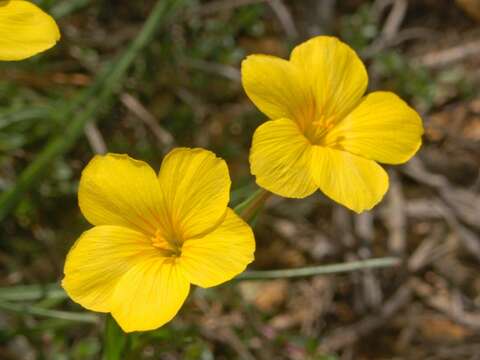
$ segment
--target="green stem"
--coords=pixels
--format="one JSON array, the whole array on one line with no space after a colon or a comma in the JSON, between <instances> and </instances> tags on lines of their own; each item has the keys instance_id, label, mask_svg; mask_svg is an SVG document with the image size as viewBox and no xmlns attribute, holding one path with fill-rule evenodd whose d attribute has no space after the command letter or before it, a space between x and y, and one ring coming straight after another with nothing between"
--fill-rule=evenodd
<instances>
[{"instance_id":1,"label":"green stem","mask_svg":"<svg viewBox=\"0 0 480 360\"><path fill-rule=\"evenodd\" d=\"M0 301L0 309L4 310L18 313L52 318L71 321L79 322L94 323L98 323L98 318L95 314L85 313L79 313L47 309L39 307L34 305L26 304L14 304L3 301Z\"/></svg>"},{"instance_id":2,"label":"green stem","mask_svg":"<svg viewBox=\"0 0 480 360\"><path fill-rule=\"evenodd\" d=\"M34 301L46 299L62 299L66 298L66 294L64 290L60 287L58 283L50 283L52 284L38 285L20 285L0 288L0 301Z\"/></svg>"},{"instance_id":3,"label":"green stem","mask_svg":"<svg viewBox=\"0 0 480 360\"><path fill-rule=\"evenodd\" d=\"M110 314L106 314L105 325L104 345L103 354L103 360L116 360L125 359L129 350L130 346L130 339L127 334L126 335Z\"/></svg>"},{"instance_id":4,"label":"green stem","mask_svg":"<svg viewBox=\"0 0 480 360\"><path fill-rule=\"evenodd\" d=\"M397 266L401 263L400 259L392 257L379 258L341 263L290 269L269 270L261 271L247 271L239 275L235 280L239 281L246 280L255 280L303 277L348 272L367 269ZM66 294L57 283L45 285L25 285L0 288L0 302L9 301L30 301L46 299L60 299L67 298Z\"/></svg>"},{"instance_id":5,"label":"green stem","mask_svg":"<svg viewBox=\"0 0 480 360\"><path fill-rule=\"evenodd\" d=\"M234 208L234 211L247 222L252 223L256 217L263 206L265 202L271 194L267 191L263 189L259 189L241 203Z\"/></svg>"},{"instance_id":6,"label":"green stem","mask_svg":"<svg viewBox=\"0 0 480 360\"><path fill-rule=\"evenodd\" d=\"M72 106L61 113L62 118L70 120L64 131L57 135L52 137L47 145L34 160L21 174L12 188L0 195L0 222L2 222L17 205L21 199L23 194L33 187L56 157L71 149L83 132L84 127L89 121L93 121L111 100L113 96L121 87L128 70L141 51L150 43L160 25L165 25L187 0L159 0L144 25L141 31L128 48L118 60L107 65L105 69L99 76L91 87L84 90L71 102Z\"/></svg>"},{"instance_id":7,"label":"green stem","mask_svg":"<svg viewBox=\"0 0 480 360\"><path fill-rule=\"evenodd\" d=\"M58 19L69 15L80 9L85 7L89 5L93 0L67 0L69 1L64 1L57 4L51 8L49 12L54 18Z\"/></svg>"},{"instance_id":8,"label":"green stem","mask_svg":"<svg viewBox=\"0 0 480 360\"><path fill-rule=\"evenodd\" d=\"M356 261L335 264L306 267L294 269L268 270L264 271L247 271L239 275L235 280L239 281L246 280L260 280L273 279L294 278L328 274L341 273L367 269L397 266L401 263L400 259L392 257L386 257L384 258L380 258Z\"/></svg>"}]
</instances>

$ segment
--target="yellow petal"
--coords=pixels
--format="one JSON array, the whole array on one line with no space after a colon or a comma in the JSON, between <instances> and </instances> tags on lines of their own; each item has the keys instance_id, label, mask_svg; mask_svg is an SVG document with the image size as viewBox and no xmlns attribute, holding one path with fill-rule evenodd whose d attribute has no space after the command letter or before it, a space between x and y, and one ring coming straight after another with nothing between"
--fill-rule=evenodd
<instances>
[{"instance_id":1,"label":"yellow petal","mask_svg":"<svg viewBox=\"0 0 480 360\"><path fill-rule=\"evenodd\" d=\"M182 250L182 254L179 260L179 264L184 271L189 281L194 284L205 288L215 286L231 279L235 276L244 271L247 265L254 260L255 243L254 236L250 227L238 216L230 209L228 209L227 215L223 223L212 232L203 237L186 241L183 245Z\"/></svg>"},{"instance_id":2,"label":"yellow petal","mask_svg":"<svg viewBox=\"0 0 480 360\"><path fill-rule=\"evenodd\" d=\"M297 121L301 123L312 117L314 108L311 92L303 73L298 67L294 66L288 61L273 56L257 55L252 55L247 57L242 63L241 70L243 86L248 96L255 105L265 114L271 119L288 118Z\"/></svg>"},{"instance_id":3,"label":"yellow petal","mask_svg":"<svg viewBox=\"0 0 480 360\"><path fill-rule=\"evenodd\" d=\"M165 206L170 217L174 236L181 240L200 236L218 226L225 215L229 198L230 187L231 183L227 166L224 160L216 157L214 153L203 149L176 148L164 158L159 175L159 180L165 201Z\"/></svg>"},{"instance_id":4,"label":"yellow petal","mask_svg":"<svg viewBox=\"0 0 480 360\"><path fill-rule=\"evenodd\" d=\"M0 1L0 60L8 61L15 60L21 60L53 47L60 37L60 32L54 20L35 5L29 1L17 0Z\"/></svg>"},{"instance_id":5,"label":"yellow petal","mask_svg":"<svg viewBox=\"0 0 480 360\"><path fill-rule=\"evenodd\" d=\"M256 176L256 181L258 185L274 193L285 197L296 198L303 198L313 193L317 188L311 173L310 165L311 163L311 150L312 146L301 133L296 123L287 119L280 119L272 121L268 121L257 128L254 134L250 154L250 165L252 174Z\"/></svg>"},{"instance_id":6,"label":"yellow petal","mask_svg":"<svg viewBox=\"0 0 480 360\"><path fill-rule=\"evenodd\" d=\"M140 259L148 254L156 253L151 244L150 240L141 233L127 228L116 226L97 226L83 233L70 250L67 256L64 269L64 278L61 284L67 293L73 300L86 308L94 311L107 312L111 311L111 297L119 279Z\"/></svg>"},{"instance_id":7,"label":"yellow petal","mask_svg":"<svg viewBox=\"0 0 480 360\"><path fill-rule=\"evenodd\" d=\"M380 201L388 189L388 177L385 171L377 163L346 152L319 146L313 146L312 171L318 186L325 194L335 201L358 213L370 209Z\"/></svg>"},{"instance_id":8,"label":"yellow petal","mask_svg":"<svg viewBox=\"0 0 480 360\"><path fill-rule=\"evenodd\" d=\"M126 155L108 154L104 156L96 155L82 172L79 188L79 205L86 219L94 225L120 225L142 231L152 236L162 225L161 207L162 201L157 177L153 169L144 162L135 160Z\"/></svg>"},{"instance_id":9,"label":"yellow petal","mask_svg":"<svg viewBox=\"0 0 480 360\"><path fill-rule=\"evenodd\" d=\"M326 121L338 121L352 110L359 102L367 87L368 77L365 67L355 52L346 44L333 37L323 36L318 36L298 45L292 52L290 61L302 69L310 83L315 96L318 115Z\"/></svg>"},{"instance_id":10,"label":"yellow petal","mask_svg":"<svg viewBox=\"0 0 480 360\"><path fill-rule=\"evenodd\" d=\"M366 158L385 163L396 164L402 163L408 160L414 155L421 145L421 137L423 133L422 121L418 114L396 95L389 92L375 92L366 96L358 106L327 135L325 142L332 145Z\"/></svg>"},{"instance_id":11,"label":"yellow petal","mask_svg":"<svg viewBox=\"0 0 480 360\"><path fill-rule=\"evenodd\" d=\"M173 258L161 260L155 257L143 260L129 270L118 283L113 296L113 304L112 315L125 332L153 330L161 326L172 319L177 313L188 295L190 284Z\"/></svg>"}]
</instances>

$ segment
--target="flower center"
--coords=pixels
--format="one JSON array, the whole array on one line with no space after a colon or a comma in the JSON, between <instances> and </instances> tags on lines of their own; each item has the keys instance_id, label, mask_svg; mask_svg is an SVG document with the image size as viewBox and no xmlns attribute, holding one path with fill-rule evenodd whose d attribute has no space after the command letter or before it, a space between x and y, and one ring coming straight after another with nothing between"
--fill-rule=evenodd
<instances>
[{"instance_id":1,"label":"flower center","mask_svg":"<svg viewBox=\"0 0 480 360\"><path fill-rule=\"evenodd\" d=\"M304 134L311 143L315 145L321 145L326 146L326 137L331 129L333 128L336 122L336 119L334 115L329 116L321 115L320 117L310 123L304 130Z\"/></svg>"},{"instance_id":2,"label":"flower center","mask_svg":"<svg viewBox=\"0 0 480 360\"><path fill-rule=\"evenodd\" d=\"M166 238L161 230L157 230L154 236L151 238L153 246L159 250L164 256L173 257L177 257L181 255L182 246L182 242L174 238L170 239Z\"/></svg>"}]
</instances>

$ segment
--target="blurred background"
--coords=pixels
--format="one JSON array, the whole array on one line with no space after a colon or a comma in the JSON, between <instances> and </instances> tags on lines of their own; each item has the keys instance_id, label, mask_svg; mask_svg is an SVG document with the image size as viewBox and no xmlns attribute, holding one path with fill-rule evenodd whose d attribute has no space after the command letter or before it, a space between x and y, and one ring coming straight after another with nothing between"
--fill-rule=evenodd
<instances>
[{"instance_id":1,"label":"blurred background","mask_svg":"<svg viewBox=\"0 0 480 360\"><path fill-rule=\"evenodd\" d=\"M404 166L388 167L391 183L386 199L372 211L358 216L318 194L301 201L271 197L255 226L258 250L252 269L291 268L393 255L403 259L400 267L302 279L229 283L209 290L195 289L175 320L157 331L131 335L132 351L124 359L480 359L480 90L480 1L476 0L282 0L181 1L186 5L166 21L144 51L136 55L126 75L117 81L98 80L105 68L130 45L153 8L155 1L99 0L48 0L34 1L57 18L64 38L55 48L26 62L0 64L0 191L3 195L15 186L14 211L4 215L0 229L0 359L100 359L104 315L87 312L65 297L55 284L61 279L65 254L81 232L89 228L77 206L76 191L81 170L96 152L120 152L148 162L157 170L165 153L175 146L206 147L228 161L233 182L232 204L240 202L255 187L248 165L248 151L254 129L265 120L243 93L240 82L239 63L249 53L263 53L286 57L294 45L316 34L336 35L357 50L369 69L369 91L382 89L396 92L422 114L426 130L424 144L416 157ZM93 88L102 89L110 86L113 97L97 97L72 111L78 99ZM36 163L35 177L23 172L40 154L46 161ZM81 114L91 103L96 105L94 111ZM65 133L66 145L57 146ZM60 156L47 157L49 149ZM84 123L75 120L84 115Z\"/></svg>"}]
</instances>

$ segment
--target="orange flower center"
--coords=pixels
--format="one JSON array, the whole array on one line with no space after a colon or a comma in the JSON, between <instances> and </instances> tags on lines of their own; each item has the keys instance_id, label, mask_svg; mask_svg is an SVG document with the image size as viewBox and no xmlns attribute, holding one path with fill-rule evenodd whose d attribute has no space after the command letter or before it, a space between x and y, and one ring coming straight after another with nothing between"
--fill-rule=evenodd
<instances>
[{"instance_id":1,"label":"orange flower center","mask_svg":"<svg viewBox=\"0 0 480 360\"><path fill-rule=\"evenodd\" d=\"M320 117L308 124L304 130L304 134L307 139L314 145L318 145L327 146L326 137L329 131L334 127L336 123L336 119L334 115L329 116L321 115Z\"/></svg>"},{"instance_id":2,"label":"orange flower center","mask_svg":"<svg viewBox=\"0 0 480 360\"><path fill-rule=\"evenodd\" d=\"M173 257L177 257L181 255L182 245L181 241L174 239L166 239L162 231L161 230L157 230L154 236L151 238L153 246L159 250L164 256Z\"/></svg>"}]
</instances>

